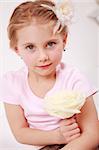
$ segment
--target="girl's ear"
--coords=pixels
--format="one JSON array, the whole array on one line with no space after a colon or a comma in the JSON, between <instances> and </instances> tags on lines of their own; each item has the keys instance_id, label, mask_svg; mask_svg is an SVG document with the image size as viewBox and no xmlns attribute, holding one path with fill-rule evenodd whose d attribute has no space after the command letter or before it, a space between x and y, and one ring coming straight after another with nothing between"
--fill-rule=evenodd
<instances>
[{"instance_id":1,"label":"girl's ear","mask_svg":"<svg viewBox=\"0 0 99 150\"><path fill-rule=\"evenodd\" d=\"M67 33L64 33L63 36L63 41L66 45L67 39Z\"/></svg>"},{"instance_id":2,"label":"girl's ear","mask_svg":"<svg viewBox=\"0 0 99 150\"><path fill-rule=\"evenodd\" d=\"M22 58L19 51L18 47L15 47L14 50L17 55L22 59Z\"/></svg>"},{"instance_id":3,"label":"girl's ear","mask_svg":"<svg viewBox=\"0 0 99 150\"><path fill-rule=\"evenodd\" d=\"M67 33L63 33L63 43L64 47L65 47L67 40L67 35L68 37Z\"/></svg>"},{"instance_id":4,"label":"girl's ear","mask_svg":"<svg viewBox=\"0 0 99 150\"><path fill-rule=\"evenodd\" d=\"M19 56L19 52L18 47L16 47L14 48L15 54L16 52Z\"/></svg>"}]
</instances>

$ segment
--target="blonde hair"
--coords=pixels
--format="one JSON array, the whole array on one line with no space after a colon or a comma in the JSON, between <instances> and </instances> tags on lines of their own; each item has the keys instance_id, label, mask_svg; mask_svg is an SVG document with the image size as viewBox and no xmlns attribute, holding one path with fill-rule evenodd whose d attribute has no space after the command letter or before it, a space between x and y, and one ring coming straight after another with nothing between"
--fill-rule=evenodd
<instances>
[{"instance_id":1,"label":"blonde hair","mask_svg":"<svg viewBox=\"0 0 99 150\"><path fill-rule=\"evenodd\" d=\"M17 36L16 34L18 30L26 26L30 25L33 21L33 19L37 19L35 20L37 21L43 24L43 23L47 23L51 21L53 21L57 22L58 19L54 12L46 8L41 6L43 4L45 4L49 6L55 6L55 5L52 1L46 0L35 0L37 1L32 2L34 1L25 2L16 7L9 21L9 24L7 29L8 33L8 37L10 42L10 47L13 49L15 49L17 44ZM62 29L61 33L66 32L67 28L66 26Z\"/></svg>"}]
</instances>

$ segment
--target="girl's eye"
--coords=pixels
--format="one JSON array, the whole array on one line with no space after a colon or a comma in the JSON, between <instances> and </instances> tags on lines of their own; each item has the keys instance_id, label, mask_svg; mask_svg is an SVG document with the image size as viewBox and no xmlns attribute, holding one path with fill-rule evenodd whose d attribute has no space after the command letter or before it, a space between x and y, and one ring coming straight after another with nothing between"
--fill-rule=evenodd
<instances>
[{"instance_id":1,"label":"girl's eye","mask_svg":"<svg viewBox=\"0 0 99 150\"><path fill-rule=\"evenodd\" d=\"M34 47L31 43L30 45L26 46L25 49L31 51L35 50L34 49Z\"/></svg>"},{"instance_id":2,"label":"girl's eye","mask_svg":"<svg viewBox=\"0 0 99 150\"><path fill-rule=\"evenodd\" d=\"M48 48L50 48L56 45L56 42L48 42L47 47Z\"/></svg>"}]
</instances>

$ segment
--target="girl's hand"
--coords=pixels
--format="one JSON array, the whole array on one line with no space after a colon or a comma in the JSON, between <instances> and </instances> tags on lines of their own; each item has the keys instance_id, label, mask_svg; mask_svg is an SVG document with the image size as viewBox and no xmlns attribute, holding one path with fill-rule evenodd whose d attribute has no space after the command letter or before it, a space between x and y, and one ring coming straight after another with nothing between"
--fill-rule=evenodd
<instances>
[{"instance_id":1,"label":"girl's hand","mask_svg":"<svg viewBox=\"0 0 99 150\"><path fill-rule=\"evenodd\" d=\"M65 144L66 144L80 136L80 130L77 123L75 118L73 116L72 118L66 119L60 121L60 127L59 130L61 139L60 137L60 143L58 144L63 144L65 139ZM62 138L61 136L63 136L64 140ZM63 140L63 143L61 143L62 141Z\"/></svg>"}]
</instances>

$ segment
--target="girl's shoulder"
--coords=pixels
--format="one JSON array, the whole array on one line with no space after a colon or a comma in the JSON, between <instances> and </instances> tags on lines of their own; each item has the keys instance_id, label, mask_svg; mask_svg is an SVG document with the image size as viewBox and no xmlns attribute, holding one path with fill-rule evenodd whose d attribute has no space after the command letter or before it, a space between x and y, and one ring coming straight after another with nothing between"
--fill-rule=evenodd
<instances>
[{"instance_id":1,"label":"girl's shoulder","mask_svg":"<svg viewBox=\"0 0 99 150\"><path fill-rule=\"evenodd\" d=\"M19 82L24 80L26 75L26 68L25 67L21 67L23 68L13 71L9 71L5 73L4 74L1 78L0 80L4 85L4 83L9 84L13 84L14 86L15 82L17 85Z\"/></svg>"},{"instance_id":2,"label":"girl's shoulder","mask_svg":"<svg viewBox=\"0 0 99 150\"><path fill-rule=\"evenodd\" d=\"M25 68L24 67L20 69L15 71L9 71L3 75L0 79L0 101L3 102L9 103L12 104L19 104L22 102L18 100L20 100L20 94L24 86L24 84L26 72Z\"/></svg>"},{"instance_id":3,"label":"girl's shoulder","mask_svg":"<svg viewBox=\"0 0 99 150\"><path fill-rule=\"evenodd\" d=\"M79 68L69 64L65 64L63 63L61 68L60 71L61 69L60 73L61 71L60 80L61 80L63 85L65 85L65 87L71 89L79 91L83 91L84 94L85 92L87 96L89 96L97 92L97 88L94 86L93 85L91 81L85 73L79 69Z\"/></svg>"},{"instance_id":4,"label":"girl's shoulder","mask_svg":"<svg viewBox=\"0 0 99 150\"><path fill-rule=\"evenodd\" d=\"M84 74L80 72L82 71L78 70L80 69L75 66L71 64L63 63L63 61L60 65L60 69L59 69L61 74L64 75L65 75L65 78L67 74L67 76L70 75L74 75L75 74L79 76L79 74Z\"/></svg>"},{"instance_id":5,"label":"girl's shoulder","mask_svg":"<svg viewBox=\"0 0 99 150\"><path fill-rule=\"evenodd\" d=\"M85 84L86 82L86 85L91 82L88 78L88 76L81 70L77 67L71 64L62 63L61 65L60 74L60 78L63 78L65 82L66 81L67 83L67 81L71 83L71 84L78 83L78 82L81 83L81 82Z\"/></svg>"}]
</instances>

